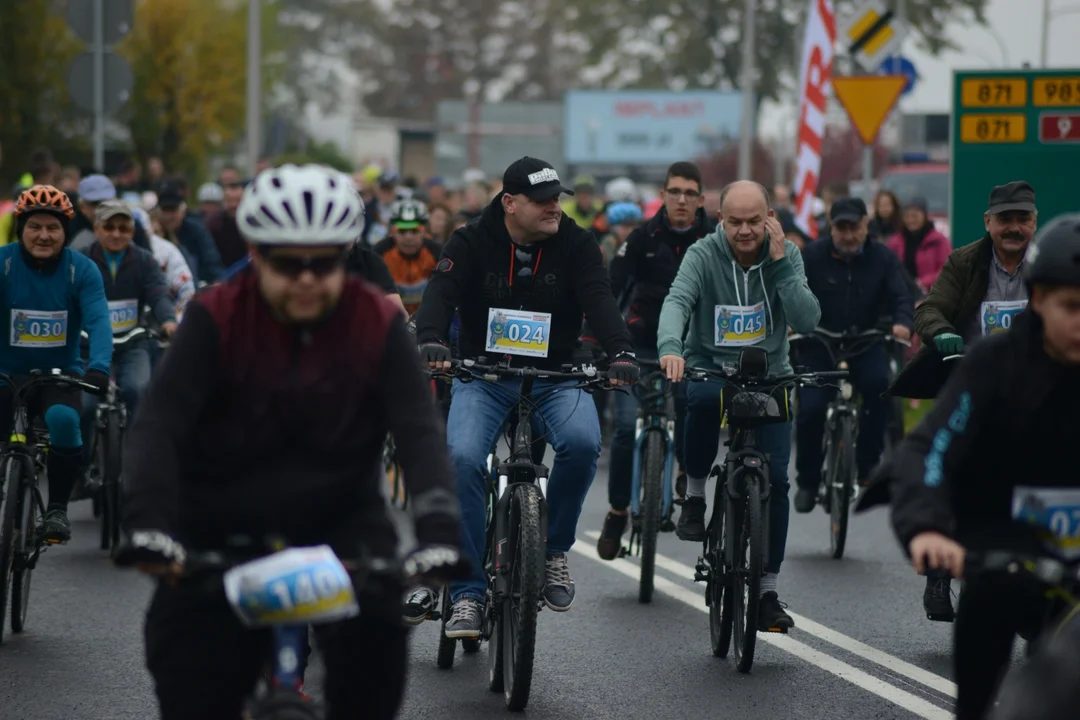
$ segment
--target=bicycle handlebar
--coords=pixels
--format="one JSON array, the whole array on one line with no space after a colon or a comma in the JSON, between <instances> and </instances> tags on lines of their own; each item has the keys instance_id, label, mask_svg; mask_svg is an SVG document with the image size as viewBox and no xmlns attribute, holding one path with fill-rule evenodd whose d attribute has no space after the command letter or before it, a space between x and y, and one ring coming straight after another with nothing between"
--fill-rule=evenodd
<instances>
[{"instance_id":1,"label":"bicycle handlebar","mask_svg":"<svg viewBox=\"0 0 1080 720\"><path fill-rule=\"evenodd\" d=\"M594 367L589 366L583 369L572 369L568 371L555 371L530 367L515 368L504 365L492 365L479 363L474 359L451 360L451 371L432 370L428 372L433 376L455 377L465 379L479 378L488 381L494 381L507 378L534 378L561 381L583 380L586 384L598 383L607 378Z\"/></svg>"},{"instance_id":2,"label":"bicycle handlebar","mask_svg":"<svg viewBox=\"0 0 1080 720\"><path fill-rule=\"evenodd\" d=\"M1047 556L1041 556L1003 551L990 551L983 553L975 552L969 553L968 564L978 571L1003 571L1013 574L1024 572L1034 577L1045 585L1059 587L1073 583L1080 584L1080 561L1067 562Z\"/></svg>"},{"instance_id":3,"label":"bicycle handlebar","mask_svg":"<svg viewBox=\"0 0 1080 720\"><path fill-rule=\"evenodd\" d=\"M869 329L857 333L835 332L819 327L808 333L789 335L789 341L794 341L810 339L850 341L854 342L875 339L880 339L886 342L892 342L907 347L911 347L911 342L897 337L891 334L878 329Z\"/></svg>"},{"instance_id":4,"label":"bicycle handlebar","mask_svg":"<svg viewBox=\"0 0 1080 720\"><path fill-rule=\"evenodd\" d=\"M41 385L52 384L67 387L75 387L96 396L103 396L106 391L95 385L87 383L77 376L71 375L66 375L59 369L54 368L46 371L38 370L31 371L29 378L21 383L17 383L12 376L0 372L0 383L13 389L16 399L16 404L22 404L23 396L32 389Z\"/></svg>"},{"instance_id":5,"label":"bicycle handlebar","mask_svg":"<svg viewBox=\"0 0 1080 720\"><path fill-rule=\"evenodd\" d=\"M720 378L734 385L742 387L776 387L788 384L795 384L814 387L821 384L821 380L832 379L842 379L849 376L849 372L845 370L799 373L758 378L747 378L740 376L736 369L722 369L694 368L686 367L684 377L687 381L704 381L712 377Z\"/></svg>"},{"instance_id":6,"label":"bicycle handlebar","mask_svg":"<svg viewBox=\"0 0 1080 720\"><path fill-rule=\"evenodd\" d=\"M161 333L146 326L138 326L119 335L113 335L113 343L114 347L123 345L133 340L143 336L148 336L152 339L168 342L168 338ZM81 339L88 340L89 336L86 330L81 330Z\"/></svg>"}]
</instances>

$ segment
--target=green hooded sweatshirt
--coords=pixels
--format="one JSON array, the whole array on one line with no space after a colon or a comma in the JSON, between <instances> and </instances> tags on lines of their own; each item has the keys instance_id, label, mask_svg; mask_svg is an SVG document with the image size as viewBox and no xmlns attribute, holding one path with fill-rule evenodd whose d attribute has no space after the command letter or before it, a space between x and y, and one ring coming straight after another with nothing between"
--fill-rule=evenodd
<instances>
[{"instance_id":1,"label":"green hooded sweatshirt","mask_svg":"<svg viewBox=\"0 0 1080 720\"><path fill-rule=\"evenodd\" d=\"M743 346L752 345L767 349L770 374L790 374L788 326L800 333L810 332L817 326L821 315L819 302L809 288L800 252L794 243L785 240L785 257L778 261L768 256L769 240L766 236L759 261L749 269L741 268L722 227L690 246L663 305L659 320L658 355L682 355L691 367L720 368L724 362L736 362ZM722 330L724 345L717 345L717 336ZM739 312L740 307L754 309L749 312ZM689 332L683 338L689 320Z\"/></svg>"}]
</instances>

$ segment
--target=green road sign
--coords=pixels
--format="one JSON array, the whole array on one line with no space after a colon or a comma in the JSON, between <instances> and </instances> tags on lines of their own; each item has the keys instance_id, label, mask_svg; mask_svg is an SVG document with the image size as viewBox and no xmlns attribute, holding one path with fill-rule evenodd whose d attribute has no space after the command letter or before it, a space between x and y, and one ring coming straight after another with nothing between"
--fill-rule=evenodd
<instances>
[{"instance_id":1,"label":"green road sign","mask_svg":"<svg viewBox=\"0 0 1080 720\"><path fill-rule=\"evenodd\" d=\"M1080 193L1077 189L1077 179L1080 174L1080 70L954 72L953 108L951 124L951 185L950 218L952 245L958 247L976 241L985 235L983 216L991 187L1016 180L1029 181L1036 191L1040 226L1064 212L1080 212Z\"/></svg>"}]
</instances>

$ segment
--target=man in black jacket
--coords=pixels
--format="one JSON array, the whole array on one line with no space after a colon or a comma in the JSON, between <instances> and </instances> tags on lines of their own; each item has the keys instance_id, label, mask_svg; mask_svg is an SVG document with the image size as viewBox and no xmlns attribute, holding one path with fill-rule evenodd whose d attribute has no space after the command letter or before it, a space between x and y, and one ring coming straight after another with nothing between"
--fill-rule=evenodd
<instances>
[{"instance_id":1,"label":"man in black jacket","mask_svg":"<svg viewBox=\"0 0 1080 720\"><path fill-rule=\"evenodd\" d=\"M667 171L663 192L664 206L649 222L633 231L611 262L610 270L613 290L628 309L628 325L638 358L657 360L657 331L661 307L677 274L686 250L697 240L713 231L718 223L705 213L701 173L697 166L689 162L675 162ZM626 527L630 501L635 426L638 404L633 395L619 393L615 399L615 429L612 440L608 495L611 509L606 517L597 546L598 555L607 561L617 556ZM674 384L673 389L676 409L675 446L680 471L676 480L676 492L681 496L685 491L685 475L682 471L682 432L686 405L685 384Z\"/></svg>"},{"instance_id":2,"label":"man in black jacket","mask_svg":"<svg viewBox=\"0 0 1080 720\"><path fill-rule=\"evenodd\" d=\"M210 284L220 281L224 274L221 256L212 236L202 221L188 213L185 197L185 189L179 181L171 180L164 183L158 188L157 195L162 224L169 230L175 232L178 240L190 259L191 269L198 282Z\"/></svg>"},{"instance_id":3,"label":"man in black jacket","mask_svg":"<svg viewBox=\"0 0 1080 720\"><path fill-rule=\"evenodd\" d=\"M1014 633L1031 637L1045 617L1047 607L1038 588L1013 575L980 570L980 557L991 550L1076 560L1080 525L1080 483L1076 471L1076 440L1080 435L1080 418L1074 403L1080 392L1080 215L1061 218L1043 230L1030 247L1023 262L1023 276L1031 304L1016 317L1010 332L994 334L975 344L952 374L925 420L904 440L883 479L889 483L892 499L892 522L897 536L918 572L941 570L966 579L956 618L955 655L958 720L982 719L990 706L997 683L1010 661Z\"/></svg>"},{"instance_id":4,"label":"man in black jacket","mask_svg":"<svg viewBox=\"0 0 1080 720\"><path fill-rule=\"evenodd\" d=\"M619 312L595 237L561 212L559 194L570 193L549 163L526 156L510 165L503 176L503 190L478 217L452 235L430 279L415 319L422 358L435 368L450 367L449 328L456 307L460 313L459 348L464 358L482 355L515 365L554 369L573 361L584 315L612 362L608 372L613 383L626 384L637 379L637 365L626 326ZM452 585L453 615L446 627L447 638L478 638L487 583L484 574L486 459L517 396L518 383L454 382L447 437L462 509L463 547L474 571L469 581ZM548 391L554 384L542 381L535 383L536 420L556 453L548 499L547 580L543 593L546 605L556 611L568 611L575 595L565 556L573 544L582 504L594 476L601 447L600 427L593 403L579 390Z\"/></svg>"}]
</instances>

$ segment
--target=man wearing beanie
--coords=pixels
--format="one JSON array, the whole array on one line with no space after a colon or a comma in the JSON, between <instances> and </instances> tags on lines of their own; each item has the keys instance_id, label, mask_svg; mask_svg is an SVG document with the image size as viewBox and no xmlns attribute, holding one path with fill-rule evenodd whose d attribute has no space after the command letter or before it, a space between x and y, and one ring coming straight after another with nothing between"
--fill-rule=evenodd
<instances>
[{"instance_id":1,"label":"man wearing beanie","mask_svg":"<svg viewBox=\"0 0 1080 720\"><path fill-rule=\"evenodd\" d=\"M36 185L21 193L14 210L18 241L0 248L0 293L3 297L3 310L0 319L6 324L0 340L0 371L18 380L36 370L59 368L68 376L83 376L83 366L79 350L81 332L85 328L90 338L90 363L84 380L102 392L108 387L112 348L112 335L102 277L90 259L65 247L68 225L76 213L67 195L53 186ZM51 440L47 463L49 502L39 531L48 543L68 542L72 533L66 510L75 483L82 471L82 440L79 426L82 389L47 385L31 399L31 410L45 418ZM0 437L9 438L14 413L12 389L0 385Z\"/></svg>"}]
</instances>

